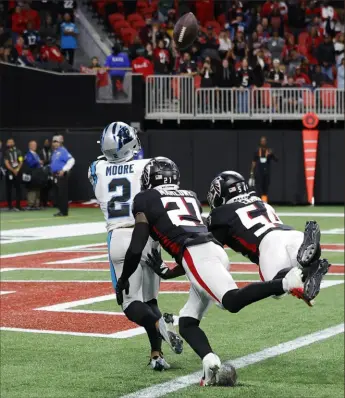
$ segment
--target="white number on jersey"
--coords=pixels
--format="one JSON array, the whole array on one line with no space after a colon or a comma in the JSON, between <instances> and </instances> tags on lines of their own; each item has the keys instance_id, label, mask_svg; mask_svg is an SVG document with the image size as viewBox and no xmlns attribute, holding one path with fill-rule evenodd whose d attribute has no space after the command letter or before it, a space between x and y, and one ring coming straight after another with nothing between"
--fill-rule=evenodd
<instances>
[{"instance_id":1,"label":"white number on jersey","mask_svg":"<svg viewBox=\"0 0 345 398\"><path fill-rule=\"evenodd\" d=\"M64 0L64 8L67 9L73 8L73 0Z\"/></svg>"},{"instance_id":2,"label":"white number on jersey","mask_svg":"<svg viewBox=\"0 0 345 398\"><path fill-rule=\"evenodd\" d=\"M275 228L275 224L283 224L271 206L265 203L260 206L264 206L266 211L266 215L261 215L254 217L250 214L254 211L259 209L259 207L257 204L252 204L236 210L236 212L240 219L243 225L248 229L250 229L258 224L262 224L262 227L257 230L254 234L258 237L264 233L271 228Z\"/></svg>"},{"instance_id":3,"label":"white number on jersey","mask_svg":"<svg viewBox=\"0 0 345 398\"><path fill-rule=\"evenodd\" d=\"M114 178L108 185L108 193L115 193L108 202L107 208L108 210L108 218L129 217L130 215L130 204L126 203L131 199L131 186L130 181L126 178Z\"/></svg>"},{"instance_id":4,"label":"white number on jersey","mask_svg":"<svg viewBox=\"0 0 345 398\"><path fill-rule=\"evenodd\" d=\"M196 222L185 219L191 216L195 217L199 220L202 225L203 223L202 218L195 198L189 197L184 198L180 197L162 197L161 199L164 207L166 208L168 204L172 203L177 205L178 209L170 210L167 212L170 219L173 224L177 226L193 226L197 225ZM193 212L191 213L189 208L186 204L192 204Z\"/></svg>"}]
</instances>

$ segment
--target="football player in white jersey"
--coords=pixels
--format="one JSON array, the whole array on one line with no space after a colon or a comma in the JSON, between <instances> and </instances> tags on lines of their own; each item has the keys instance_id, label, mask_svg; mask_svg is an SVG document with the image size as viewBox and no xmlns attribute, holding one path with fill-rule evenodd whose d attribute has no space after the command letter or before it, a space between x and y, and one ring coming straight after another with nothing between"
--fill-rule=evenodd
<instances>
[{"instance_id":1,"label":"football player in white jersey","mask_svg":"<svg viewBox=\"0 0 345 398\"><path fill-rule=\"evenodd\" d=\"M140 143L135 129L122 122L112 122L102 131L100 142L101 150L104 156L93 162L89 168L88 176L94 190L96 198L105 217L108 234L108 249L112 282L115 290L117 283L117 278L121 275L126 253L130 243L135 222L131 210L133 199L141 189L140 180L144 167L150 159L133 160L141 148ZM154 248L159 248L158 243L150 239L147 244L140 261L140 265L129 280L129 284L123 296L122 309L128 319L145 328L151 347L151 354L150 365L155 370L169 370L170 366L163 357L161 348L162 338L167 342L175 353L181 353L183 348L183 341L175 332L173 325L173 318L171 314L161 314L157 304L160 279L145 263L147 256Z\"/></svg>"}]
</instances>

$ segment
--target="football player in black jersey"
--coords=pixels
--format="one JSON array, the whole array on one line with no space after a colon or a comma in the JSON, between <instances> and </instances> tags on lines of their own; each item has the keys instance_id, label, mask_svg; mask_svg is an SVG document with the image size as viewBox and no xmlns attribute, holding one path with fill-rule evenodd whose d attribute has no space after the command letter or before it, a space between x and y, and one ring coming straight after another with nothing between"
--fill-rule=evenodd
<instances>
[{"instance_id":1,"label":"football player in black jersey","mask_svg":"<svg viewBox=\"0 0 345 398\"><path fill-rule=\"evenodd\" d=\"M186 304L180 312L179 325L180 334L200 357L203 361L204 375L200 385L212 385L217 383L221 364L218 356L214 354L206 336L199 326L201 319L212 302L233 313L237 312L249 304L273 295L280 295L299 287L303 287L301 270L295 268L283 278L263 283L253 283L239 290L228 269L229 265L228 257L222 246L207 229L201 217L201 205L193 192L179 189L180 174L178 168L170 159L159 157L148 162L143 171L141 179L142 191L134 197L133 208L135 224L130 245L126 254L122 273L117 283L116 292L119 305L122 301L122 290L128 289L130 277L136 269L149 236L160 243L163 248L176 260L177 266L171 271L165 266L159 254L155 252L148 263L163 280L186 274L191 283L189 298Z\"/></svg>"},{"instance_id":2,"label":"football player in black jersey","mask_svg":"<svg viewBox=\"0 0 345 398\"><path fill-rule=\"evenodd\" d=\"M320 238L320 230L318 224L314 221L307 222L304 234L282 223L272 207L256 196L255 192L250 190L243 176L233 171L225 171L212 181L207 198L212 210L208 219L208 228L218 241L249 258L252 262L260 266L259 271L262 280L267 281L283 277L293 267L303 267L304 289L293 291L294 295L305 300L309 305L313 305L313 300L319 292L322 279L327 272L330 265L327 260L321 259Z\"/></svg>"}]
</instances>

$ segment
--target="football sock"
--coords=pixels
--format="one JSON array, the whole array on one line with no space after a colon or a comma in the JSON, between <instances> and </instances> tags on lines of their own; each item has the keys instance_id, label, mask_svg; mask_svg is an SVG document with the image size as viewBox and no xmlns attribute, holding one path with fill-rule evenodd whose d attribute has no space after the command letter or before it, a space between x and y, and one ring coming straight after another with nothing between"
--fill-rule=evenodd
<instances>
[{"instance_id":1,"label":"football sock","mask_svg":"<svg viewBox=\"0 0 345 398\"><path fill-rule=\"evenodd\" d=\"M200 321L194 318L190 317L179 317L179 332L180 334L195 352L202 360L208 354L213 352L209 343L208 339L203 330L199 327Z\"/></svg>"},{"instance_id":2,"label":"football sock","mask_svg":"<svg viewBox=\"0 0 345 398\"><path fill-rule=\"evenodd\" d=\"M148 304L138 301L134 301L123 311L128 319L145 328L147 334L150 342L151 347L151 351L161 351L162 339L155 325L160 316L154 313L150 306Z\"/></svg>"},{"instance_id":3,"label":"football sock","mask_svg":"<svg viewBox=\"0 0 345 398\"><path fill-rule=\"evenodd\" d=\"M223 306L229 311L233 313L239 312L240 310L248 305L273 295L279 296L285 293L283 286L282 279L278 279L272 281L255 283L251 283L243 288L228 291L223 297L222 302Z\"/></svg>"}]
</instances>

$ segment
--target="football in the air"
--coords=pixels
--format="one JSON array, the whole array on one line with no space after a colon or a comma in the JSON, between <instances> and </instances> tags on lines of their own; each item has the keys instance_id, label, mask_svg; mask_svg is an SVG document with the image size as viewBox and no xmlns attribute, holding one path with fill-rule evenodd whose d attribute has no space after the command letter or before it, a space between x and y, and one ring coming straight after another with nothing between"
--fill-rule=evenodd
<instances>
[{"instance_id":1,"label":"football in the air","mask_svg":"<svg viewBox=\"0 0 345 398\"><path fill-rule=\"evenodd\" d=\"M237 381L237 375L236 370L232 365L227 363L228 364L222 364L222 365L219 371L219 380L217 384L217 385L225 387L233 387L236 385Z\"/></svg>"},{"instance_id":2,"label":"football in the air","mask_svg":"<svg viewBox=\"0 0 345 398\"><path fill-rule=\"evenodd\" d=\"M188 12L190 13L185 14L179 18L175 25L173 35L174 41L178 50L182 50L186 49L191 46L197 37L198 33L198 23L196 18L192 12Z\"/></svg>"}]
</instances>

